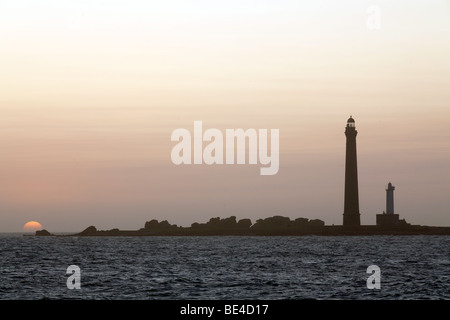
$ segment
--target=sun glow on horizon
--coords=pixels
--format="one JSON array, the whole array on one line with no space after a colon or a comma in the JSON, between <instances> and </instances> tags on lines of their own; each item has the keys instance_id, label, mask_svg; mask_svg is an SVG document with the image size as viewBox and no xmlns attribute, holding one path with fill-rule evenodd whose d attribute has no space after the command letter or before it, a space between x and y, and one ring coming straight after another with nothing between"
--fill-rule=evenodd
<instances>
[{"instance_id":1,"label":"sun glow on horizon","mask_svg":"<svg viewBox=\"0 0 450 320\"><path fill-rule=\"evenodd\" d=\"M39 222L35 221L29 221L23 226L23 230L29 232L40 230L44 229L43 228L42 226Z\"/></svg>"}]
</instances>

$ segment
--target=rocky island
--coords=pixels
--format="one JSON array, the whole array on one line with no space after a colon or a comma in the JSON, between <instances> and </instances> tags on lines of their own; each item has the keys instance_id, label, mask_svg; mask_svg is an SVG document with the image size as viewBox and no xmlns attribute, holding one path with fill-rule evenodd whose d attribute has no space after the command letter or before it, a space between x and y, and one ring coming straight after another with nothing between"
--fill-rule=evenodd
<instances>
[{"instance_id":1,"label":"rocky island","mask_svg":"<svg viewBox=\"0 0 450 320\"><path fill-rule=\"evenodd\" d=\"M323 236L350 235L358 236L365 235L450 235L450 227L411 225L407 223L401 223L397 225L386 226L380 225L345 226L341 225L325 225L324 221L317 219L298 218L292 221L289 217L279 216L274 216L263 219L259 219L253 224L250 219L245 219L237 220L235 216L231 216L227 218L214 217L205 223L192 223L190 227L182 227L175 224L170 224L167 220L159 221L155 219L145 222L144 227L137 230L120 230L116 228L108 230L99 230L94 226L90 226L81 232L63 236L290 236L313 235ZM45 230L36 231L36 236L56 236Z\"/></svg>"}]
</instances>

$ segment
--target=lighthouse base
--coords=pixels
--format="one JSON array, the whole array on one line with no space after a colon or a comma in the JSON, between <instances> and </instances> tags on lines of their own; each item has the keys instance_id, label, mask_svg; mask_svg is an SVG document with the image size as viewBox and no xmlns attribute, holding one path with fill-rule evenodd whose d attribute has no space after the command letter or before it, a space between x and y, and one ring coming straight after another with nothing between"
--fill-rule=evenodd
<instances>
[{"instance_id":1,"label":"lighthouse base","mask_svg":"<svg viewBox=\"0 0 450 320\"><path fill-rule=\"evenodd\" d=\"M402 226L407 225L406 221L404 219L400 220L399 218L399 214L388 214L382 213L384 214L377 214L376 217L376 225L379 226L385 227L390 226Z\"/></svg>"},{"instance_id":2,"label":"lighthouse base","mask_svg":"<svg viewBox=\"0 0 450 320\"><path fill-rule=\"evenodd\" d=\"M343 217L343 226L352 226L350 227L356 226L360 226L360 215L359 213L355 214L345 214L344 212Z\"/></svg>"}]
</instances>

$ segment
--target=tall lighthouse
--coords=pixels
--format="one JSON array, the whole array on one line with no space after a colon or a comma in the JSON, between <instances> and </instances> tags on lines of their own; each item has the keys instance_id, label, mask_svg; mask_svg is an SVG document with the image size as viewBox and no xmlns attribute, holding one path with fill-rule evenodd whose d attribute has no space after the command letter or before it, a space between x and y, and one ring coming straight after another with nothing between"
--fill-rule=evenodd
<instances>
[{"instance_id":1,"label":"tall lighthouse","mask_svg":"<svg viewBox=\"0 0 450 320\"><path fill-rule=\"evenodd\" d=\"M358 191L357 159L356 144L356 139L357 133L354 120L351 115L347 122L345 133L346 139L346 151L345 174L345 191L344 202L343 225L346 226L360 226L359 198Z\"/></svg>"}]
</instances>

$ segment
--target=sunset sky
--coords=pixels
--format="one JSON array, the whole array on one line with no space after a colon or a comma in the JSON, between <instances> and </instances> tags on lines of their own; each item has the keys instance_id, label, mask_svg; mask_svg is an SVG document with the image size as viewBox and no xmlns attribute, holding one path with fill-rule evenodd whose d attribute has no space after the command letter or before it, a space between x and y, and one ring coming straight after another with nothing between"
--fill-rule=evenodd
<instances>
[{"instance_id":1,"label":"sunset sky","mask_svg":"<svg viewBox=\"0 0 450 320\"><path fill-rule=\"evenodd\" d=\"M167 220L173 224L188 226L194 222L206 222L212 217L263 218L275 215L323 220L327 224L342 224L344 190L345 126L350 114L356 121L361 224L375 224L375 215L385 210L385 189L389 181L395 186L395 212L412 224L450 226L450 1L425 0L399 1L201 0L133 1L48 1L0 0L0 232L19 232L28 220L39 221L49 232L80 231L93 224L100 229L139 229L150 219ZM260 165L174 165L171 160L171 132L179 127L192 131L195 120L202 120L204 128L280 129L280 168L275 176L260 176ZM369 27L375 12L379 13L379 28Z\"/></svg>"}]
</instances>

